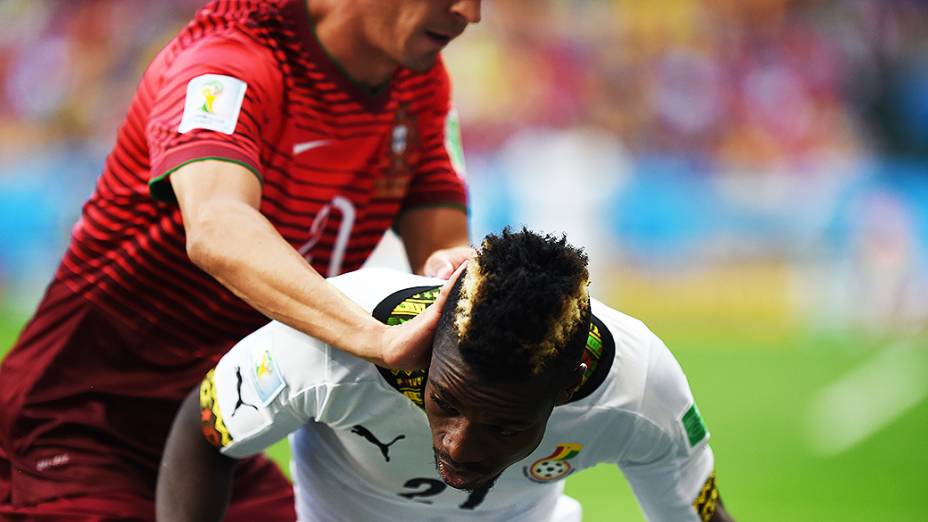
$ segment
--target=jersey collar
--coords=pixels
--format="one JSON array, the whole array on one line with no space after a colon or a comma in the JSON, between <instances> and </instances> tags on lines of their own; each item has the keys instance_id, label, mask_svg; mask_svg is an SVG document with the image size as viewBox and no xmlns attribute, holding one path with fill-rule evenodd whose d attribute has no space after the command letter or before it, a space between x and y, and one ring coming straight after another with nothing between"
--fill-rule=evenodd
<instances>
[{"instance_id":1,"label":"jersey collar","mask_svg":"<svg viewBox=\"0 0 928 522\"><path fill-rule=\"evenodd\" d=\"M397 68L390 80L379 88L373 91L355 80L328 52L319 40L308 11L308 2L304 0L288 0L284 7L289 19L293 21L297 33L310 60L319 67L322 72L342 90L347 93L356 101L372 112L378 112L382 111L390 99L397 77L402 69Z\"/></svg>"},{"instance_id":2,"label":"jersey collar","mask_svg":"<svg viewBox=\"0 0 928 522\"><path fill-rule=\"evenodd\" d=\"M568 403L579 401L589 396L600 386L607 376L615 358L615 343L612 334L602 321L593 315L586 347L581 359L588 367L582 378L581 384ZM439 294L440 286L418 286L400 290L385 298L374 308L372 315L381 322L391 326L398 325L415 317L435 301ZM383 368L378 366L379 373L390 386L408 398L421 408L424 408L424 391L427 379L427 370L408 371Z\"/></svg>"}]
</instances>

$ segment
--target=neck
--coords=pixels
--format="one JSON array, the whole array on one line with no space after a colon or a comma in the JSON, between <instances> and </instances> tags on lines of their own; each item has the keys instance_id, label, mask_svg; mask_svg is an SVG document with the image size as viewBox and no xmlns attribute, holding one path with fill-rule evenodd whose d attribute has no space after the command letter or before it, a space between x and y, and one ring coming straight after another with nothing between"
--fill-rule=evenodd
<instances>
[{"instance_id":1,"label":"neck","mask_svg":"<svg viewBox=\"0 0 928 522\"><path fill-rule=\"evenodd\" d=\"M348 75L354 81L370 88L377 88L389 81L398 66L392 59L368 40L365 33L364 20L356 2L339 0L307 0L310 18L314 26L318 40L327 53Z\"/></svg>"}]
</instances>

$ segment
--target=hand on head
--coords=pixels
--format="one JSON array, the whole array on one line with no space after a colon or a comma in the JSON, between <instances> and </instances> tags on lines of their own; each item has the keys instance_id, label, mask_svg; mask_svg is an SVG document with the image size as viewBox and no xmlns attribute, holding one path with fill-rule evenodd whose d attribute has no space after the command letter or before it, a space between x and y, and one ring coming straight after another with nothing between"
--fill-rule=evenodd
<instances>
[{"instance_id":1,"label":"hand on head","mask_svg":"<svg viewBox=\"0 0 928 522\"><path fill-rule=\"evenodd\" d=\"M461 260L460 263L440 290L440 294L434 303L416 317L402 324L385 329L382 346L381 361L374 361L382 367L409 370L426 368L429 362L433 338L438 325L442 310L449 294L455 283L467 265L467 260Z\"/></svg>"},{"instance_id":2,"label":"hand on head","mask_svg":"<svg viewBox=\"0 0 928 522\"><path fill-rule=\"evenodd\" d=\"M429 256L424 265L423 270L423 275L430 277L434 277L444 279L449 279L457 268L467 261L475 256L476 252L471 246L459 246L450 248L437 250Z\"/></svg>"}]
</instances>

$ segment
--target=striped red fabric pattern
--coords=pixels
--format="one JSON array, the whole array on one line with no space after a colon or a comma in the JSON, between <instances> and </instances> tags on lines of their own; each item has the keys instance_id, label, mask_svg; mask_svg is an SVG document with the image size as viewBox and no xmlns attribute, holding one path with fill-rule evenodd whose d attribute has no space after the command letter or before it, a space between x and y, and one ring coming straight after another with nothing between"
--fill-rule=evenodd
<instances>
[{"instance_id":1,"label":"striped red fabric pattern","mask_svg":"<svg viewBox=\"0 0 928 522\"><path fill-rule=\"evenodd\" d=\"M374 94L353 83L326 54L315 38L303 0L253 1L219 0L211 3L157 56L145 74L95 190L73 232L72 242L56 277L79 295L138 330L156 332L165 342L200 356L219 354L229 343L267 321L186 259L184 228L166 175L187 162L203 158L219 158L245 165L263 180L262 210L287 241L303 253L323 276L360 268L399 212L420 205L466 206L465 184L452 167L445 147L444 124L450 105L450 82L441 61L425 74L399 69L390 83ZM205 74L217 74L239 79L247 86L233 135L199 128L179 133L189 81Z\"/></svg>"}]
</instances>

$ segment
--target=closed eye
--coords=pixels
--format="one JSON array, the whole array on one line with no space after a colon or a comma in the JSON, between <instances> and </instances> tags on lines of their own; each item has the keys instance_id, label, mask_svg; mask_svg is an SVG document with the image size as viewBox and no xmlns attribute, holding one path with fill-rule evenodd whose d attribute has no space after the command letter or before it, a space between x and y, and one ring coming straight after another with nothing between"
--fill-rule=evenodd
<instances>
[{"instance_id":1,"label":"closed eye","mask_svg":"<svg viewBox=\"0 0 928 522\"><path fill-rule=\"evenodd\" d=\"M432 402L441 409L441 410L450 415L455 415L459 412L446 401L439 397L438 395L432 394L431 397Z\"/></svg>"},{"instance_id":2,"label":"closed eye","mask_svg":"<svg viewBox=\"0 0 928 522\"><path fill-rule=\"evenodd\" d=\"M492 428L498 436L505 438L513 437L519 434L523 430L516 430L505 427L499 426Z\"/></svg>"}]
</instances>

